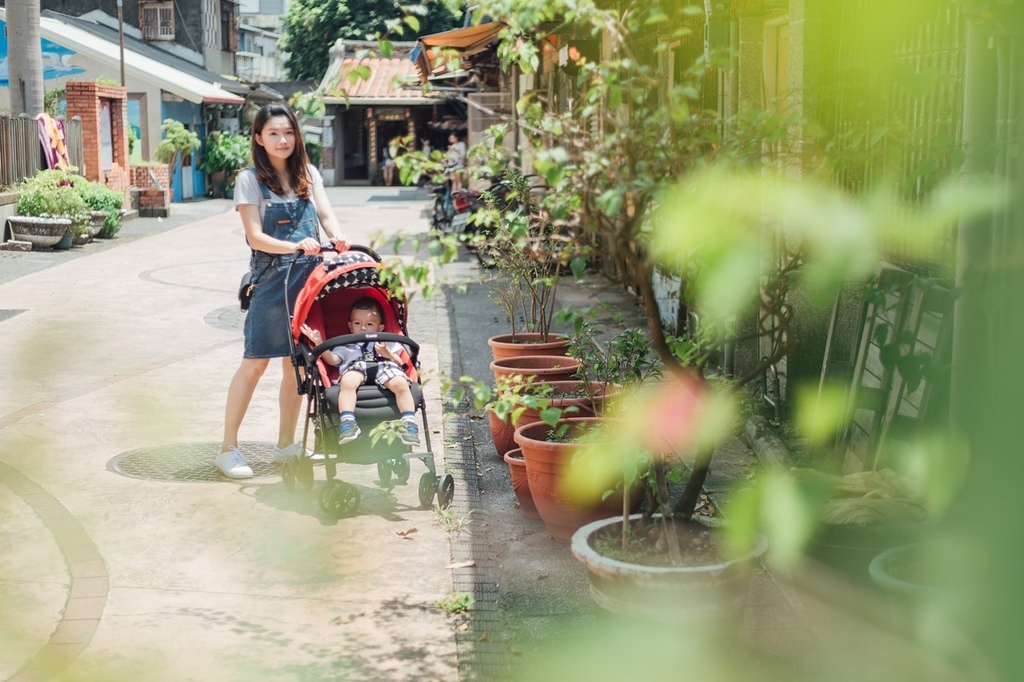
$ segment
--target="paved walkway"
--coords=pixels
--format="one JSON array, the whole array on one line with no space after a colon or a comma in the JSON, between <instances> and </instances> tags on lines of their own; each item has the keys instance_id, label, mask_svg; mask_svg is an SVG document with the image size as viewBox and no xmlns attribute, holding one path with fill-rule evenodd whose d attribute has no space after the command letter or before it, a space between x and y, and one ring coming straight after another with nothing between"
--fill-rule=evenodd
<instances>
[{"instance_id":1,"label":"paved walkway","mask_svg":"<svg viewBox=\"0 0 1024 682\"><path fill-rule=\"evenodd\" d=\"M449 541L433 511L419 509L415 484L423 466L414 460L412 484L386 492L374 485L376 467L346 467L342 475L364 492L360 515L339 523L323 518L311 493L285 491L278 476L269 473L246 482L184 480L209 475L220 438L225 389L240 357L241 336L234 295L248 259L238 220L226 202L203 202L209 215L172 229L91 252L0 284L5 318L0 327L5 360L0 366L0 593L0 679L45 680L47 665L59 669L72 659L75 674L87 679L236 680L457 679L456 619L434 606L451 588ZM373 232L422 231L421 204L347 196L353 205L335 206L349 235L365 244ZM257 392L243 428L242 439L261 445L265 460L276 434L276 386L281 368L272 366ZM130 477L117 472L117 461L153 452L172 455L180 470L166 467L154 474L174 480ZM433 310L420 305L411 312L411 335L424 340L423 364L437 367L437 345L429 341ZM439 433L442 424L437 380L427 385L431 424Z\"/></svg>"}]
</instances>

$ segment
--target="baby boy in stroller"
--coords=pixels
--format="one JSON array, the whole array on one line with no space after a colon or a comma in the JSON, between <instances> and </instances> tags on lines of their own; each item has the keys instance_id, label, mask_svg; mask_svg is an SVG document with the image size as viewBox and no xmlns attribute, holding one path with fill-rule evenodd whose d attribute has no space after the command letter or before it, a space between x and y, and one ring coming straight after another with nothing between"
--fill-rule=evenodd
<instances>
[{"instance_id":1,"label":"baby boy in stroller","mask_svg":"<svg viewBox=\"0 0 1024 682\"><path fill-rule=\"evenodd\" d=\"M415 401L410 386L410 381L404 370L409 369L400 357L403 347L397 342L385 343L368 341L363 343L352 343L336 346L321 356L325 363L338 368L339 377L335 383L339 386L338 403L341 422L339 428L339 445L345 445L362 435L355 416L357 390L369 380L394 393L402 424L401 441L410 445L420 445L419 430L415 420ZM382 332L386 328L380 303L370 297L364 297L353 303L348 324L350 332L354 334ZM302 332L317 346L323 341L319 331L303 323Z\"/></svg>"}]
</instances>

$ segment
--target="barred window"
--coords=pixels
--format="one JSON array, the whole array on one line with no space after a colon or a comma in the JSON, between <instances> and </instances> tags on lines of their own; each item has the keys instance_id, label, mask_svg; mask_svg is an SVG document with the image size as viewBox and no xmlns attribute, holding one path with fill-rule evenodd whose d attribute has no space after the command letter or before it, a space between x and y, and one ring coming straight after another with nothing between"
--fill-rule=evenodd
<instances>
[{"instance_id":1,"label":"barred window","mask_svg":"<svg viewBox=\"0 0 1024 682\"><path fill-rule=\"evenodd\" d=\"M149 2L140 0L139 6L140 26L144 39L149 40L166 40L173 41L175 37L175 22L173 1L165 1Z\"/></svg>"}]
</instances>

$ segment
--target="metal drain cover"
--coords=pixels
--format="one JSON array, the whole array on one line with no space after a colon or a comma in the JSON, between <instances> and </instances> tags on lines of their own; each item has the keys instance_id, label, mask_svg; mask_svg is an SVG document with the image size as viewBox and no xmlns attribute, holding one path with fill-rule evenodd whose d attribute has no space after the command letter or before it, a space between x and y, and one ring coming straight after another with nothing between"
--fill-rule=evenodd
<instances>
[{"instance_id":1,"label":"metal drain cover","mask_svg":"<svg viewBox=\"0 0 1024 682\"><path fill-rule=\"evenodd\" d=\"M244 323L244 315L237 305L217 309L207 314L204 318L204 322L208 325L212 327L229 331L234 331L243 329Z\"/></svg>"},{"instance_id":2,"label":"metal drain cover","mask_svg":"<svg viewBox=\"0 0 1024 682\"><path fill-rule=\"evenodd\" d=\"M185 443L138 449L121 454L109 461L107 467L110 471L133 478L177 482L206 481L230 481L218 471L213 463L220 447L220 442ZM253 471L255 478L279 475L278 468L273 462L274 443L256 442L242 442L240 447Z\"/></svg>"}]
</instances>

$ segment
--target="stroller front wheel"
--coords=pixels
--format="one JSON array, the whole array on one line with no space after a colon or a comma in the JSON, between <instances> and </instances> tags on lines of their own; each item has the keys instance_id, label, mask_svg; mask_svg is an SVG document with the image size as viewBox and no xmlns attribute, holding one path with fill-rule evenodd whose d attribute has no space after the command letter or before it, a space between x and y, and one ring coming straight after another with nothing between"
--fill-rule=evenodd
<instances>
[{"instance_id":1,"label":"stroller front wheel","mask_svg":"<svg viewBox=\"0 0 1024 682\"><path fill-rule=\"evenodd\" d=\"M437 489L437 478L435 474L431 472L426 472L421 476L418 488L419 500L423 508L428 508L432 505L433 499Z\"/></svg>"},{"instance_id":2,"label":"stroller front wheel","mask_svg":"<svg viewBox=\"0 0 1024 682\"><path fill-rule=\"evenodd\" d=\"M442 509L447 509L451 503L454 493L454 478L450 473L444 473L437 482L437 506Z\"/></svg>"},{"instance_id":3,"label":"stroller front wheel","mask_svg":"<svg viewBox=\"0 0 1024 682\"><path fill-rule=\"evenodd\" d=\"M280 472L282 477L282 481L285 489L290 492L294 490L296 479L296 469L294 461L289 459L281 463L280 468Z\"/></svg>"},{"instance_id":4,"label":"stroller front wheel","mask_svg":"<svg viewBox=\"0 0 1024 682\"><path fill-rule=\"evenodd\" d=\"M356 487L348 483L338 482L330 492L326 500L326 512L335 519L346 518L352 516L358 508L360 501L360 493Z\"/></svg>"}]
</instances>

